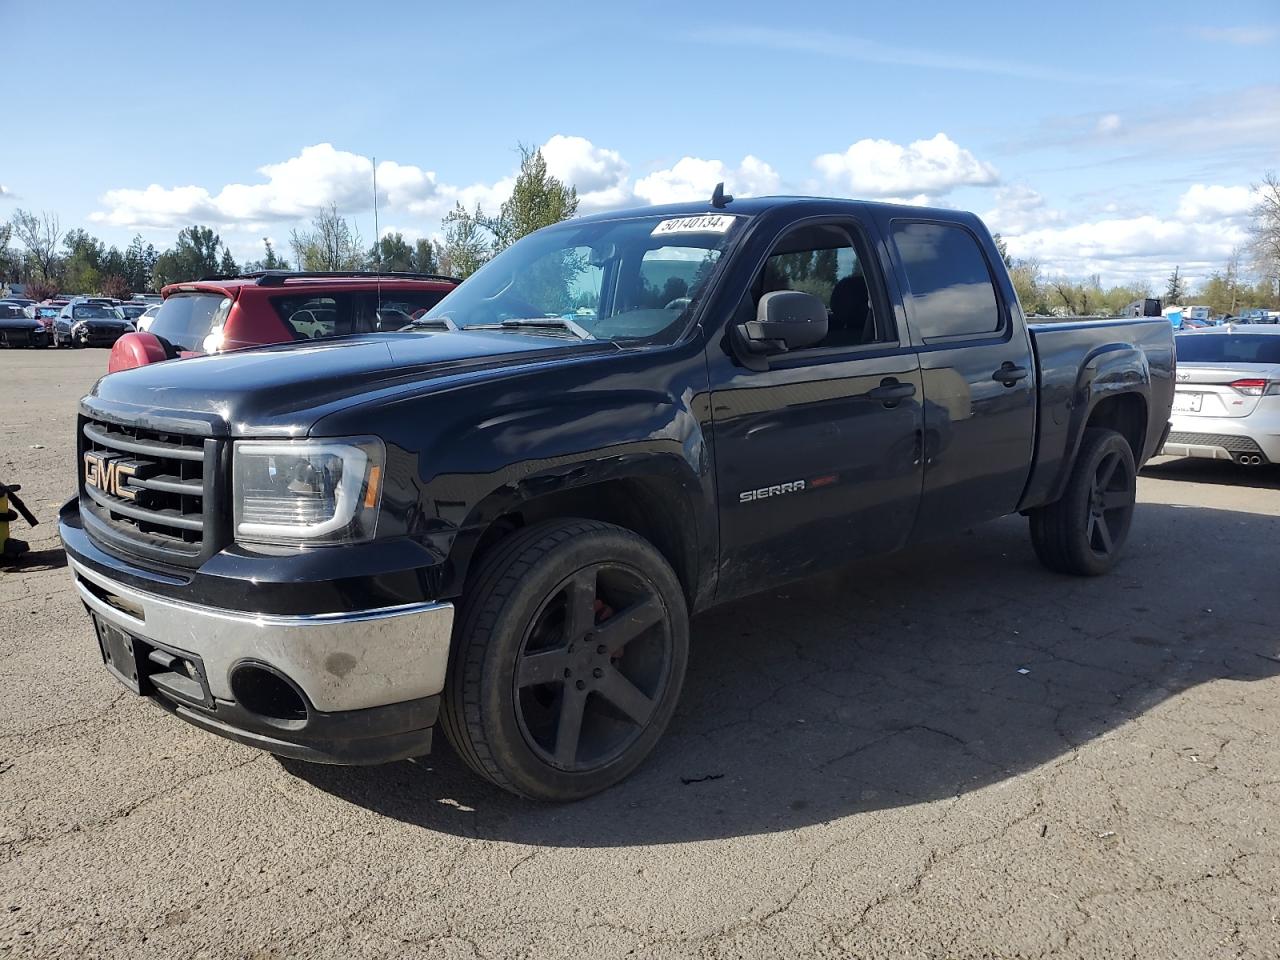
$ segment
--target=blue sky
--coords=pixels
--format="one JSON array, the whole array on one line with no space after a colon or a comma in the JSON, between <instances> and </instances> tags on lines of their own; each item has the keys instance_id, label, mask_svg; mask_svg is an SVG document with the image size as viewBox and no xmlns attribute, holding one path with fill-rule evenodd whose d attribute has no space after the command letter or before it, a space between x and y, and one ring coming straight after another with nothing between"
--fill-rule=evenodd
<instances>
[{"instance_id":1,"label":"blue sky","mask_svg":"<svg viewBox=\"0 0 1280 960\"><path fill-rule=\"evenodd\" d=\"M57 212L65 227L80 226L122 245L136 232L162 248L190 221L212 224L240 257L258 256L263 235L283 244L290 230L331 199L372 239L369 156L379 162L381 223L412 236L432 234L455 200L497 207L516 164L515 144L544 145L553 170L576 182L587 210L704 195L722 177L732 193L815 193L924 201L973 209L1009 238L1014 253L1038 257L1049 272L1158 280L1176 264L1195 277L1217 268L1244 238L1250 184L1280 162L1280 9L1272 2L1077 3L1067 8L1013 4L732 3L560 4L265 3L208 5L0 0L10 38L51 38L46 68L10 74L10 129L48 119L57 133L6 137L0 148L0 217L18 206Z\"/></svg>"}]
</instances>

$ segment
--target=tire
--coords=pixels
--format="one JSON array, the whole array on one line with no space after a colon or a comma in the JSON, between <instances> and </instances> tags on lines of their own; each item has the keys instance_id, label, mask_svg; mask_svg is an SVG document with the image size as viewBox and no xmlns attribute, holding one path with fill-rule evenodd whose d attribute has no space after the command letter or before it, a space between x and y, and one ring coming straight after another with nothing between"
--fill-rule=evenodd
<instances>
[{"instance_id":1,"label":"tire","mask_svg":"<svg viewBox=\"0 0 1280 960\"><path fill-rule=\"evenodd\" d=\"M1056 572L1082 576L1096 576L1106 573L1117 563L1130 529L1136 498L1136 472L1133 451L1123 436L1111 429L1091 428L1086 430L1062 497L1058 501L1030 512L1030 531L1035 552L1043 565Z\"/></svg>"},{"instance_id":2,"label":"tire","mask_svg":"<svg viewBox=\"0 0 1280 960\"><path fill-rule=\"evenodd\" d=\"M595 520L563 519L533 525L496 546L471 580L454 632L450 667L443 698L442 725L454 749L474 772L516 795L542 801L571 801L597 793L630 775L650 753L675 711L688 662L689 628L684 592L672 568L650 543L628 530Z\"/></svg>"}]
</instances>

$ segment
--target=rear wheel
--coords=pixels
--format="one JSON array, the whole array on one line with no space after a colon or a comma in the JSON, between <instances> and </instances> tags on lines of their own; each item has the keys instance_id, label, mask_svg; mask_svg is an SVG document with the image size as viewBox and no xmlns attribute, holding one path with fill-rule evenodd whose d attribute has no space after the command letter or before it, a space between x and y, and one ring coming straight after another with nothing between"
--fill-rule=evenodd
<instances>
[{"instance_id":1,"label":"rear wheel","mask_svg":"<svg viewBox=\"0 0 1280 960\"><path fill-rule=\"evenodd\" d=\"M1030 518L1032 542L1038 557L1045 566L1057 572L1095 577L1109 571L1117 561L1128 535L1136 500L1136 472L1133 451L1123 436L1109 429L1091 428L1086 431L1063 496L1057 502L1032 511Z\"/></svg>"},{"instance_id":2,"label":"rear wheel","mask_svg":"<svg viewBox=\"0 0 1280 960\"><path fill-rule=\"evenodd\" d=\"M675 711L687 663L689 632L684 594L675 573L652 545L630 531L594 520L559 520L535 525L499 545L483 563L469 590L456 631L442 717L445 731L456 751L474 771L509 791L538 800L567 801L595 794L629 775L649 754Z\"/></svg>"}]
</instances>

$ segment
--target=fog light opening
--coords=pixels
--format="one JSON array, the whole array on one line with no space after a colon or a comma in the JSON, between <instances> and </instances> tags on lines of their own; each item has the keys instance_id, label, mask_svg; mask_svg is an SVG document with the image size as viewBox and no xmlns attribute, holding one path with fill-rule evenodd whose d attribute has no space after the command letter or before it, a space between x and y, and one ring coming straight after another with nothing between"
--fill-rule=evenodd
<instances>
[{"instance_id":1,"label":"fog light opening","mask_svg":"<svg viewBox=\"0 0 1280 960\"><path fill-rule=\"evenodd\" d=\"M268 719L296 724L307 721L308 710L306 701L299 690L291 681L265 665L253 663L242 663L233 669L229 678L233 696L239 705L245 709Z\"/></svg>"}]
</instances>

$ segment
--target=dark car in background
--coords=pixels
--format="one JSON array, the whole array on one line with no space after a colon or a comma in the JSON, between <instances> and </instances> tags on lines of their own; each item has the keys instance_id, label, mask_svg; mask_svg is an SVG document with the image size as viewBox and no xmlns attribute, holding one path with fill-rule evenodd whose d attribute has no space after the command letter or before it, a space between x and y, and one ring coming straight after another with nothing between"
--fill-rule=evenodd
<instances>
[{"instance_id":1,"label":"dark car in background","mask_svg":"<svg viewBox=\"0 0 1280 960\"><path fill-rule=\"evenodd\" d=\"M134 330L133 325L113 306L99 302L79 301L64 306L54 325L54 345L60 347L112 346L121 336Z\"/></svg>"},{"instance_id":2,"label":"dark car in background","mask_svg":"<svg viewBox=\"0 0 1280 960\"><path fill-rule=\"evenodd\" d=\"M0 303L0 346L13 347L48 347L50 340L50 335L44 324L37 318L28 315L24 308L8 303Z\"/></svg>"}]
</instances>

